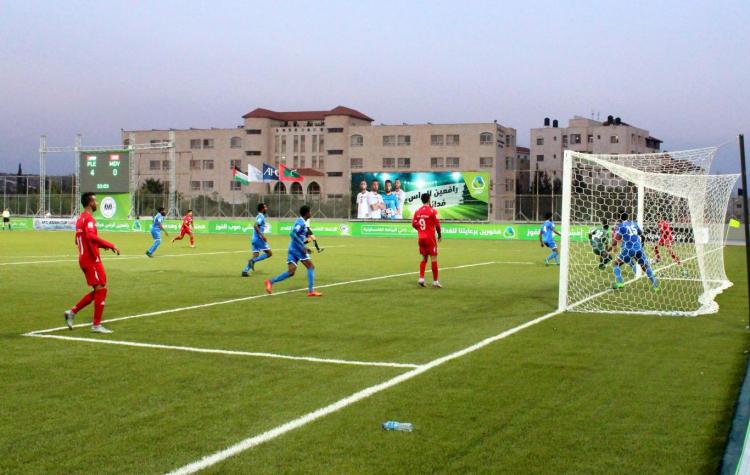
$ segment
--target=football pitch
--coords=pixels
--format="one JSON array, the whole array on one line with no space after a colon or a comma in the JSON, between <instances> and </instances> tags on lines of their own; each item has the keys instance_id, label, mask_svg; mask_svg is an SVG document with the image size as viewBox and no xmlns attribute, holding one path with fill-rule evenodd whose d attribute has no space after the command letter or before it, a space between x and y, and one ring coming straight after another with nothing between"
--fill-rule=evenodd
<instances>
[{"instance_id":1,"label":"football pitch","mask_svg":"<svg viewBox=\"0 0 750 475\"><path fill-rule=\"evenodd\" d=\"M146 234L102 234L123 250L120 258L102 250L109 283L104 322L115 333L97 336L89 331L92 305L78 313L74 331L64 328L63 313L89 290L79 267L72 232L1 232L0 237L0 473L192 473L409 473L484 472L527 473L715 473L721 460L750 343L743 247L725 249L727 273L735 285L718 297L720 313L696 318L556 313L558 268L542 265L547 252L535 242L444 241L440 247L440 289L417 287L418 253L412 239L320 238L324 253L313 255L320 298L307 298L305 272L274 286L274 295L265 294L263 281L285 270L287 236L269 238L275 256L259 263L250 278L239 277L249 253L247 237L197 235L197 248L165 241L152 260L143 255L151 242ZM382 431L380 424L388 419L414 423L412 433ZM623 292L642 293L641 286L626 287Z\"/></svg>"}]
</instances>

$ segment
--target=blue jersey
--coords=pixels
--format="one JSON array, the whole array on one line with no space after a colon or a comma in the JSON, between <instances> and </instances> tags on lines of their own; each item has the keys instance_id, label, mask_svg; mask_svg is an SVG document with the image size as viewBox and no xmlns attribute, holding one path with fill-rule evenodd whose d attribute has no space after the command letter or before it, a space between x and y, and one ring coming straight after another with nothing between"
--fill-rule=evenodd
<instances>
[{"instance_id":1,"label":"blue jersey","mask_svg":"<svg viewBox=\"0 0 750 475\"><path fill-rule=\"evenodd\" d=\"M543 224L541 230L542 240L545 242L554 242L553 233L555 226L551 220L546 220Z\"/></svg>"},{"instance_id":2,"label":"blue jersey","mask_svg":"<svg viewBox=\"0 0 750 475\"><path fill-rule=\"evenodd\" d=\"M387 194L382 195L384 203L386 207L386 219L395 219L398 210L399 202L398 195L392 192L390 194L386 193Z\"/></svg>"},{"instance_id":3,"label":"blue jersey","mask_svg":"<svg viewBox=\"0 0 750 475\"><path fill-rule=\"evenodd\" d=\"M256 242L263 241L262 236L265 232L266 220L265 215L261 213L256 216L255 222L258 229L253 228L253 235L252 240ZM257 229L261 230L259 234Z\"/></svg>"},{"instance_id":4,"label":"blue jersey","mask_svg":"<svg viewBox=\"0 0 750 475\"><path fill-rule=\"evenodd\" d=\"M163 222L164 218L164 217L161 213L157 213L154 217L150 231L151 231L152 236L160 236L161 230L162 230L161 226Z\"/></svg>"},{"instance_id":5,"label":"blue jersey","mask_svg":"<svg viewBox=\"0 0 750 475\"><path fill-rule=\"evenodd\" d=\"M622 240L622 247L623 251L633 252L642 250L640 232L640 228L636 222L628 220L617 225L616 230L616 236Z\"/></svg>"},{"instance_id":6,"label":"blue jersey","mask_svg":"<svg viewBox=\"0 0 750 475\"><path fill-rule=\"evenodd\" d=\"M303 254L307 253L306 245L307 227L305 220L300 217L295 222L290 233L291 241L290 239L289 251Z\"/></svg>"}]
</instances>

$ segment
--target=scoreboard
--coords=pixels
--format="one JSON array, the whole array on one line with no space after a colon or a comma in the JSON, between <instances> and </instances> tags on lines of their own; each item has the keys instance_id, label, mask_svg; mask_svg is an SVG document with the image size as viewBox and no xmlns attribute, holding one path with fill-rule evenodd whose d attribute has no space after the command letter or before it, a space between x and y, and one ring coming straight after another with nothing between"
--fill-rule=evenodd
<instances>
[{"instance_id":1,"label":"scoreboard","mask_svg":"<svg viewBox=\"0 0 750 475\"><path fill-rule=\"evenodd\" d=\"M80 156L79 181L81 193L89 192L100 193L129 193L129 151L81 151Z\"/></svg>"}]
</instances>

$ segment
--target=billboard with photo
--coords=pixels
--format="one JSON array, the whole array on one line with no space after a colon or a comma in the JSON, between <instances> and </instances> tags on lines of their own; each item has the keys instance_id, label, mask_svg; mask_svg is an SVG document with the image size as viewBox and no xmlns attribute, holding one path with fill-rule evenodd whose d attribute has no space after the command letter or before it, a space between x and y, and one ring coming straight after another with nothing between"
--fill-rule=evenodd
<instances>
[{"instance_id":1,"label":"billboard with photo","mask_svg":"<svg viewBox=\"0 0 750 475\"><path fill-rule=\"evenodd\" d=\"M369 172L351 173L351 218L366 220L410 220L414 213L422 204L420 197L422 193L429 193L431 205L438 209L441 220L469 221L487 221L489 214L489 198L490 178L488 172L462 172Z\"/></svg>"}]
</instances>

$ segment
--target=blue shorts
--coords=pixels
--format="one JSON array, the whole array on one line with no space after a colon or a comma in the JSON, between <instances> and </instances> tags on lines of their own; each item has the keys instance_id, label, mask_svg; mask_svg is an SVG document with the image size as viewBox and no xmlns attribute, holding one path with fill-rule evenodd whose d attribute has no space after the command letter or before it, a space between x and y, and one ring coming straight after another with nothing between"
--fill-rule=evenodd
<instances>
[{"instance_id":1,"label":"blue shorts","mask_svg":"<svg viewBox=\"0 0 750 475\"><path fill-rule=\"evenodd\" d=\"M553 241L544 241L544 245L550 248L551 249L556 250L557 248L557 246L555 242Z\"/></svg>"},{"instance_id":2,"label":"blue shorts","mask_svg":"<svg viewBox=\"0 0 750 475\"><path fill-rule=\"evenodd\" d=\"M622 262L629 264L631 260L635 260L639 265L644 266L649 265L649 262L642 249L634 250L625 249L621 251L618 257Z\"/></svg>"},{"instance_id":3,"label":"blue shorts","mask_svg":"<svg viewBox=\"0 0 750 475\"><path fill-rule=\"evenodd\" d=\"M161 238L161 232L159 231L153 231L152 229L151 234L152 238L155 240L160 240Z\"/></svg>"},{"instance_id":4,"label":"blue shorts","mask_svg":"<svg viewBox=\"0 0 750 475\"><path fill-rule=\"evenodd\" d=\"M310 260L310 255L305 252L301 252L296 249L289 249L288 254L287 263L291 263L297 265L298 261Z\"/></svg>"},{"instance_id":5,"label":"blue shorts","mask_svg":"<svg viewBox=\"0 0 750 475\"><path fill-rule=\"evenodd\" d=\"M271 250L269 244L261 239L252 239L251 241L252 251L253 253Z\"/></svg>"}]
</instances>

